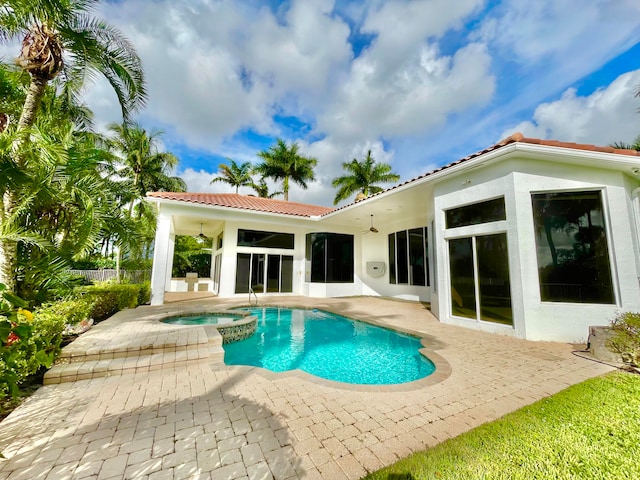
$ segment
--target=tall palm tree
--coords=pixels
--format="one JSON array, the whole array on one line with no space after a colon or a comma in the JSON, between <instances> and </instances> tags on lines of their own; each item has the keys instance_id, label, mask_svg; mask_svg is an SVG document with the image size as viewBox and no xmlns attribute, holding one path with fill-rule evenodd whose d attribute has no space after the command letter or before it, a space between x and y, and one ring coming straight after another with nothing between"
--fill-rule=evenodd
<instances>
[{"instance_id":1,"label":"tall palm tree","mask_svg":"<svg viewBox=\"0 0 640 480\"><path fill-rule=\"evenodd\" d=\"M170 175L171 170L177 166L179 160L172 153L159 151L159 143L162 132L158 131L153 131L149 133L137 123L132 123L110 124L108 128L112 135L109 141L111 147L121 159L123 165L116 173L130 182L132 187L131 196L128 200L129 206L129 213L132 214L134 205L144 197L148 191L163 191L184 192L187 188L185 182L179 177Z\"/></svg>"},{"instance_id":2,"label":"tall palm tree","mask_svg":"<svg viewBox=\"0 0 640 480\"><path fill-rule=\"evenodd\" d=\"M295 141L288 146L284 140L278 138L276 144L272 146L267 150L259 152L258 156L264 160L254 170L265 178L271 178L277 181L282 180L282 188L284 196L284 200L288 202L289 182L292 181L307 190L307 182L315 180L314 168L317 164L317 159L301 155L298 144Z\"/></svg>"},{"instance_id":3,"label":"tall palm tree","mask_svg":"<svg viewBox=\"0 0 640 480\"><path fill-rule=\"evenodd\" d=\"M339 189L334 199L334 205L357 192L365 198L370 195L385 190L376 184L383 183L391 183L399 181L400 175L391 172L392 168L389 164L383 163L377 163L371 155L371 150L369 150L364 160L361 162L354 158L351 162L343 162L342 168L351 174L335 178L332 182L332 186Z\"/></svg>"},{"instance_id":4,"label":"tall palm tree","mask_svg":"<svg viewBox=\"0 0 640 480\"><path fill-rule=\"evenodd\" d=\"M252 186L253 182L251 175L253 172L252 166L250 162L245 162L241 164L236 163L234 160L227 158L228 164L220 164L218 167L218 176L212 179L210 183L213 184L217 182L223 182L235 187L235 193L238 194L239 187L246 186Z\"/></svg>"},{"instance_id":5,"label":"tall palm tree","mask_svg":"<svg viewBox=\"0 0 640 480\"><path fill-rule=\"evenodd\" d=\"M146 96L143 71L140 60L133 47L120 31L92 15L99 0L4 0L0 7L0 42L9 42L17 38L22 38L22 46L16 64L31 77L17 126L18 136L12 147L12 155L17 169L23 169L27 155L22 145L29 140L30 128L34 125L47 85L62 73L62 77L67 81L69 95L74 97L86 77L90 78L97 73L104 75L115 91L125 118L145 103ZM9 290L15 290L17 270L17 242L10 239L0 239L0 282L5 284ZM0 223L13 217L18 204L13 189L4 191L0 214Z\"/></svg>"},{"instance_id":6,"label":"tall palm tree","mask_svg":"<svg viewBox=\"0 0 640 480\"><path fill-rule=\"evenodd\" d=\"M138 123L109 124L109 129L113 135L109 142L112 148L120 156L123 166L117 171L117 175L125 178L130 185L129 196L122 199L129 204L128 211L131 218L134 214L134 205L138 205L136 214L137 218L138 233L141 238L149 237L152 232L144 231L149 222L141 222L143 216L148 216L147 205L141 201L148 191L161 191L184 192L187 188L186 183L179 177L170 175L171 170L177 165L179 159L169 152L161 152L158 145L162 132L156 131L148 133ZM121 238L119 242L117 261L118 279L123 247Z\"/></svg>"},{"instance_id":7,"label":"tall palm tree","mask_svg":"<svg viewBox=\"0 0 640 480\"><path fill-rule=\"evenodd\" d=\"M18 66L30 75L30 84L18 125L19 130L33 125L46 85L60 74L67 80L76 82L76 87L82 86L78 79L90 78L97 73L104 75L115 91L125 118L145 103L146 97L143 71L140 60L131 44L119 30L92 15L100 0L4 0L0 9L0 41L10 41L16 38L22 38L22 48L17 60Z\"/></svg>"}]
</instances>

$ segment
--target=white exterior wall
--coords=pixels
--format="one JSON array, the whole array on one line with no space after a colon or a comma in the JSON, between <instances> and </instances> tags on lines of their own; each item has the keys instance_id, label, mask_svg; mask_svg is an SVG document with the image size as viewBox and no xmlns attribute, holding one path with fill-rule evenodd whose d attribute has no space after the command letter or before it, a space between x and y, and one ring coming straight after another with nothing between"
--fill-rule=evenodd
<instances>
[{"instance_id":1,"label":"white exterior wall","mask_svg":"<svg viewBox=\"0 0 640 480\"><path fill-rule=\"evenodd\" d=\"M436 233L437 291L437 300L432 302L432 312L443 322L500 334L516 336L526 338L525 318L522 308L521 288L516 225L508 220L504 221L446 229L444 211L456 207L480 202L504 196L507 219L517 218L516 207L514 203L514 189L511 174L503 163L496 166L474 170L438 184L434 191L434 220ZM452 316L448 242L451 239L492 233L506 233L509 256L509 264L513 317L513 326Z\"/></svg>"},{"instance_id":2,"label":"white exterior wall","mask_svg":"<svg viewBox=\"0 0 640 480\"><path fill-rule=\"evenodd\" d=\"M431 241L430 224L427 220L427 216L431 212L427 209L432 203L422 199L417 192L415 201L424 203L424 219L409 219L400 218L392 224L376 225L379 231L378 233L368 233L361 236L362 249L361 248L359 277L362 283L361 295L382 296L387 296L402 299L426 302L431 301L431 286L415 286L404 284L391 284L389 280L389 256L388 235L399 231L428 226L428 241L429 273L431 278L433 264L431 257L432 246ZM378 277L368 274L366 268L367 262L379 262L384 264L384 274Z\"/></svg>"},{"instance_id":3,"label":"white exterior wall","mask_svg":"<svg viewBox=\"0 0 640 480\"><path fill-rule=\"evenodd\" d=\"M588 327L592 325L606 325L619 311L640 310L640 289L637 261L637 234L629 220L633 215L631 190L623 174L601 169L528 160L512 160L463 172L436 185L434 198L438 259L438 294L431 308L441 321L532 340L584 342L588 335ZM603 305L541 301L540 294L531 194L548 191L591 190L601 189L602 194L613 283L616 301L614 305ZM510 278L512 295L513 327L466 319L452 316L449 271L448 239L486 233L506 232L508 241ZM504 195L507 220L445 230L444 210L462 205L484 201Z\"/></svg>"},{"instance_id":4,"label":"white exterior wall","mask_svg":"<svg viewBox=\"0 0 640 480\"><path fill-rule=\"evenodd\" d=\"M236 263L237 253L256 253L290 255L294 257L293 268L293 293L269 293L270 296L281 295L302 295L321 298L330 297L364 295L387 296L428 302L431 298L429 286L392 285L389 283L388 260L388 233L419 227L428 226L426 220L407 220L402 218L390 225L379 226L379 233L368 233L363 235L363 231L321 222L295 219L276 220L272 217L264 215L240 220L230 217L224 221L212 237L215 244L218 233L223 233L223 248L212 252L212 269L214 256L221 253L221 275L218 296L223 297L242 297L248 294L235 294ZM327 232L354 235L354 283L333 283L327 284L306 282L306 234L316 232ZM193 208L188 210L183 206L163 206L159 219L156 243L161 247L154 259L154 272L162 270L165 277L164 290L176 292L186 291L186 282L170 278L173 252L173 233L168 239L164 236L167 228L161 228L161 222L167 221L171 224L173 215L200 215L207 219L205 212L194 212ZM295 234L294 249L257 248L237 246L237 233L239 229L246 229ZM373 261L385 263L385 273L379 278L366 273L366 264ZM157 301L165 295L158 283L155 287ZM211 281L209 290L213 290L213 281ZM429 258L431 269L434 259ZM257 295L268 295L258 291ZM429 244L430 256L432 248ZM163 254L163 247L167 253Z\"/></svg>"},{"instance_id":5,"label":"white exterior wall","mask_svg":"<svg viewBox=\"0 0 640 480\"><path fill-rule=\"evenodd\" d=\"M521 246L519 252L523 268L523 306L526 313L527 339L578 342L585 341L588 335L588 327L592 325L606 325L621 311L640 311L640 294L633 227L628 220L633 214L628 210L631 206L623 174L595 169L555 166L550 170L548 165L545 171L555 174L553 178L542 174L544 165L538 165L539 173L522 173L513 175L518 199L518 229ZM601 189L602 194L615 304L607 305L554 302L542 302L540 297L534 228L532 218L531 193L548 191L583 190Z\"/></svg>"}]
</instances>

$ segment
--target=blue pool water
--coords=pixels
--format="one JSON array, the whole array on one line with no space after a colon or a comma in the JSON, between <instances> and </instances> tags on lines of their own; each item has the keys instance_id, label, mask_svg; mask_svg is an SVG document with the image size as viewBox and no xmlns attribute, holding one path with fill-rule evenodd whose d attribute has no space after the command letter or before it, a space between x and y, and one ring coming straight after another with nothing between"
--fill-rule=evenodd
<instances>
[{"instance_id":1,"label":"blue pool water","mask_svg":"<svg viewBox=\"0 0 640 480\"><path fill-rule=\"evenodd\" d=\"M419 353L420 341L413 337L318 310L271 308L246 309L258 319L256 333L248 339L224 345L226 365L248 365L261 367L277 372L299 369L316 376L330 380L354 384L384 385L410 382L430 375L435 369L434 364Z\"/></svg>"}]
</instances>

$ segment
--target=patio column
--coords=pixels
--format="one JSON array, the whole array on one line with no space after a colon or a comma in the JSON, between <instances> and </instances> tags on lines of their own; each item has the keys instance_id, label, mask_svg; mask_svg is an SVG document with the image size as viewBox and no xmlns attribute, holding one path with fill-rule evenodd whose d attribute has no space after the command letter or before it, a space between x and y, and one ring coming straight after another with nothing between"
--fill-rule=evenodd
<instances>
[{"instance_id":1,"label":"patio column","mask_svg":"<svg viewBox=\"0 0 640 480\"><path fill-rule=\"evenodd\" d=\"M171 216L160 212L158 216L155 239L151 285L151 305L162 305L164 301L164 295L167 284L167 278L170 280L173 249L173 244L171 232Z\"/></svg>"}]
</instances>

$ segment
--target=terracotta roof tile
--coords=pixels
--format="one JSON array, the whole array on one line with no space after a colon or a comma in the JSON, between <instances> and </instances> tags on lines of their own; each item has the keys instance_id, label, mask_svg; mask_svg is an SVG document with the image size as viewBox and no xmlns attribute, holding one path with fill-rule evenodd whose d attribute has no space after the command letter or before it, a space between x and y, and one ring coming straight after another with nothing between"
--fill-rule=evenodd
<instances>
[{"instance_id":1,"label":"terracotta roof tile","mask_svg":"<svg viewBox=\"0 0 640 480\"><path fill-rule=\"evenodd\" d=\"M237 194L217 193L195 193L187 192L183 193L163 192L148 192L147 197L164 199L204 205L219 206L223 207L296 216L304 217L319 216L330 212L334 210L333 208L259 197L249 196Z\"/></svg>"},{"instance_id":2,"label":"terracotta roof tile","mask_svg":"<svg viewBox=\"0 0 640 480\"><path fill-rule=\"evenodd\" d=\"M437 173L478 157L511 144L518 143L523 143L548 146L599 152L640 157L640 152L635 150L618 149L608 146L600 146L588 144L580 144L569 142L563 142L556 140L548 140L526 137L522 133L517 132L495 144L482 150L458 160L452 162L429 172L396 185L376 194L372 195L366 198L371 198L414 182L433 175ZM358 202L354 202L336 209L340 210Z\"/></svg>"},{"instance_id":3,"label":"terracotta roof tile","mask_svg":"<svg viewBox=\"0 0 640 480\"><path fill-rule=\"evenodd\" d=\"M327 207L235 194L205 193L185 193L151 192L146 196L206 205L211 205L248 210L305 217L322 216L345 208L359 202L359 200L336 209ZM640 157L640 152L633 150L618 149L608 146L601 146L526 137L519 131L489 147L426 173L396 185L379 193L366 197L372 198L430 176L511 144L522 143L588 151Z\"/></svg>"}]
</instances>

